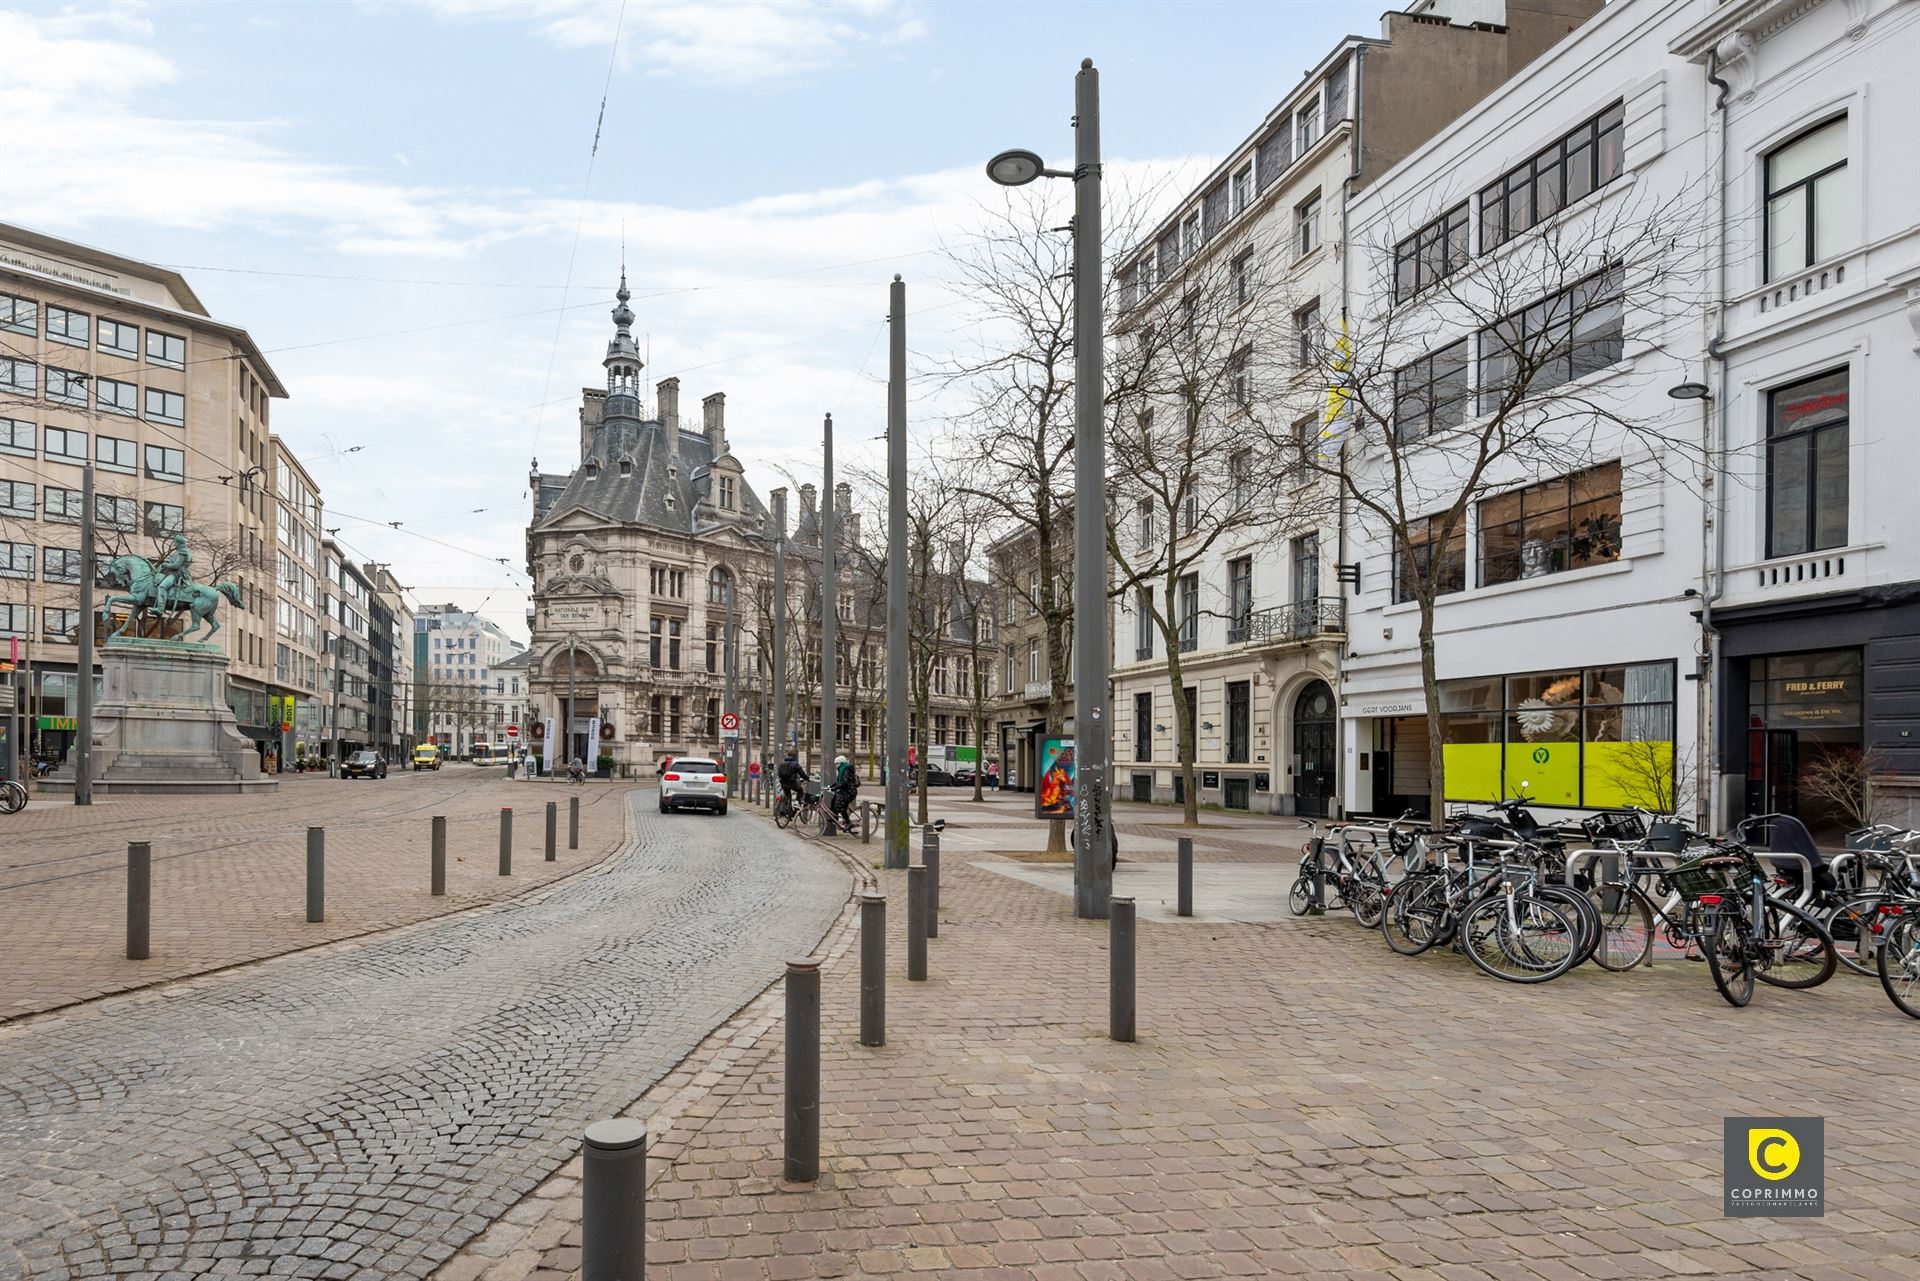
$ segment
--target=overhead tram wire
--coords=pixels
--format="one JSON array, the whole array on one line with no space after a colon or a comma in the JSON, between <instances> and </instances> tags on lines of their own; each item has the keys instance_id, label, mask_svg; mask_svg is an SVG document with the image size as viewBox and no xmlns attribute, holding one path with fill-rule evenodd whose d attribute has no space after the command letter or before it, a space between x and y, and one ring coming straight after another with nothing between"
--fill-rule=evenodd
<instances>
[{"instance_id":1,"label":"overhead tram wire","mask_svg":"<svg viewBox=\"0 0 1920 1281\"><path fill-rule=\"evenodd\" d=\"M620 36L623 30L626 0L622 0L605 80L584 180L575 232L570 250L562 297L564 303L571 286L600 143L613 74L617 60ZM564 307L557 317L542 393L543 398L533 431L533 440L529 456L537 456L544 424L545 406L551 391L551 384L564 324Z\"/></svg>"}]
</instances>

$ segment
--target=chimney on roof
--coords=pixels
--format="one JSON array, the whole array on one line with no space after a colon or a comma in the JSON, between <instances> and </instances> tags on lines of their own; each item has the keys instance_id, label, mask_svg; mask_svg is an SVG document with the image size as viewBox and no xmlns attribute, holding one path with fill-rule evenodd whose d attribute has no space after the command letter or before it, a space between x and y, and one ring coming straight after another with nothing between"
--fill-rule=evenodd
<instances>
[{"instance_id":1,"label":"chimney on roof","mask_svg":"<svg viewBox=\"0 0 1920 1281\"><path fill-rule=\"evenodd\" d=\"M772 490L769 495L770 508L771 536L777 539L785 539L787 530L786 515L787 491L784 486Z\"/></svg>"},{"instance_id":2,"label":"chimney on roof","mask_svg":"<svg viewBox=\"0 0 1920 1281\"><path fill-rule=\"evenodd\" d=\"M815 515L817 488L811 483L804 483L799 487L801 500L801 521L803 525Z\"/></svg>"},{"instance_id":3,"label":"chimney on roof","mask_svg":"<svg viewBox=\"0 0 1920 1281\"><path fill-rule=\"evenodd\" d=\"M834 497L835 501L834 505L836 516L840 518L844 518L851 514L852 507L851 498L851 485L848 481L835 484Z\"/></svg>"},{"instance_id":4,"label":"chimney on roof","mask_svg":"<svg viewBox=\"0 0 1920 1281\"><path fill-rule=\"evenodd\" d=\"M725 394L717 391L702 400L704 431L710 447L712 459L718 460L728 452L724 421L724 410Z\"/></svg>"},{"instance_id":5,"label":"chimney on roof","mask_svg":"<svg viewBox=\"0 0 1920 1281\"><path fill-rule=\"evenodd\" d=\"M861 513L855 512L849 515L845 526L846 530L846 541L849 547L857 547L861 545L860 531L861 523Z\"/></svg>"},{"instance_id":6,"label":"chimney on roof","mask_svg":"<svg viewBox=\"0 0 1920 1281\"><path fill-rule=\"evenodd\" d=\"M669 377L656 383L656 412L663 429L663 436L668 466L677 468L679 425L679 381L677 377Z\"/></svg>"}]
</instances>

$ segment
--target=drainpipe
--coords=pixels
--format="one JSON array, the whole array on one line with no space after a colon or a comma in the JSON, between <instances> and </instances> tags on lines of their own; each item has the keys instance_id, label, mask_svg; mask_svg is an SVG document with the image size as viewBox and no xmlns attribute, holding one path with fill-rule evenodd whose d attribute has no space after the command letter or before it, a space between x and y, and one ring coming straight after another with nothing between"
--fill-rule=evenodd
<instances>
[{"instance_id":1,"label":"drainpipe","mask_svg":"<svg viewBox=\"0 0 1920 1281\"><path fill-rule=\"evenodd\" d=\"M1351 247L1349 221L1349 208L1353 186L1363 172L1364 138L1364 64L1368 46L1360 45L1354 52L1353 126L1350 170L1342 185L1340 253L1341 261L1341 320L1344 337L1349 316ZM1340 569L1348 562L1348 511L1344 482L1338 492L1336 552L1336 590L1342 601L1342 627L1346 625L1346 594L1339 580ZM1346 766L1346 733L1343 725L1340 735L1341 749L1338 753L1340 786L1335 805L1335 817L1345 818L1346 787L1351 783L1351 768ZM1343 438L1340 450L1340 475L1345 476L1348 441ZM1336 707L1344 700L1344 690L1337 690ZM1336 658L1336 669L1344 661Z\"/></svg>"},{"instance_id":2,"label":"drainpipe","mask_svg":"<svg viewBox=\"0 0 1920 1281\"><path fill-rule=\"evenodd\" d=\"M1696 788L1707 813L1698 816L1703 829L1710 831L1716 820L1730 816L1730 804L1722 793L1724 774L1719 738L1724 732L1725 665L1720 635L1713 623L1713 605L1724 595L1726 550L1724 506L1726 479L1721 470L1726 451L1727 360L1722 349L1726 335L1725 314L1727 296L1727 195L1729 83L1720 76L1717 51L1709 51L1707 80L1719 89L1714 108L1718 123L1718 144L1716 194L1717 215L1715 329L1706 349L1714 368L1715 395L1707 408L1703 436L1708 445L1707 478L1711 491L1705 503L1711 525L1711 574L1702 600L1701 623L1707 646L1708 690L1702 702L1703 729L1697 751L1702 770L1711 766L1712 776ZM1703 556L1709 540L1703 535Z\"/></svg>"}]
</instances>

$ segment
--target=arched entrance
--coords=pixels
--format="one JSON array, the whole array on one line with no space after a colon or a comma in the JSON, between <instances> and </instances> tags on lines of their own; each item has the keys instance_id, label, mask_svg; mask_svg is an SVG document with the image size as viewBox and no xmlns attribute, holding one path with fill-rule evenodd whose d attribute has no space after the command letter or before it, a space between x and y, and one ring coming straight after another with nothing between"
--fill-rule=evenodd
<instances>
[{"instance_id":1,"label":"arched entrance","mask_svg":"<svg viewBox=\"0 0 1920 1281\"><path fill-rule=\"evenodd\" d=\"M1304 687L1297 696L1293 707L1294 789L1296 814L1308 817L1327 817L1336 787L1336 760L1337 722L1334 697L1326 682L1316 680Z\"/></svg>"}]
</instances>

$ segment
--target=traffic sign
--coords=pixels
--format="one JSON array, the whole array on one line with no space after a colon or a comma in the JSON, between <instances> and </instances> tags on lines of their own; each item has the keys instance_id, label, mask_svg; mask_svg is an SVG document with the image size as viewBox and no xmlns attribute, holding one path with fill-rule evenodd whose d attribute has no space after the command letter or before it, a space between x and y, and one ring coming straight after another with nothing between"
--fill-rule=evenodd
<instances>
[{"instance_id":1,"label":"traffic sign","mask_svg":"<svg viewBox=\"0 0 1920 1281\"><path fill-rule=\"evenodd\" d=\"M740 720L738 713L732 712L723 712L720 719L722 737L737 738L739 734Z\"/></svg>"},{"instance_id":2,"label":"traffic sign","mask_svg":"<svg viewBox=\"0 0 1920 1281\"><path fill-rule=\"evenodd\" d=\"M517 739L520 735L520 729L518 725L508 725L505 729L505 735L510 740Z\"/></svg>"},{"instance_id":3,"label":"traffic sign","mask_svg":"<svg viewBox=\"0 0 1920 1281\"><path fill-rule=\"evenodd\" d=\"M761 772L761 766L759 761L749 762L748 770L749 776L756 778L760 776Z\"/></svg>"}]
</instances>

